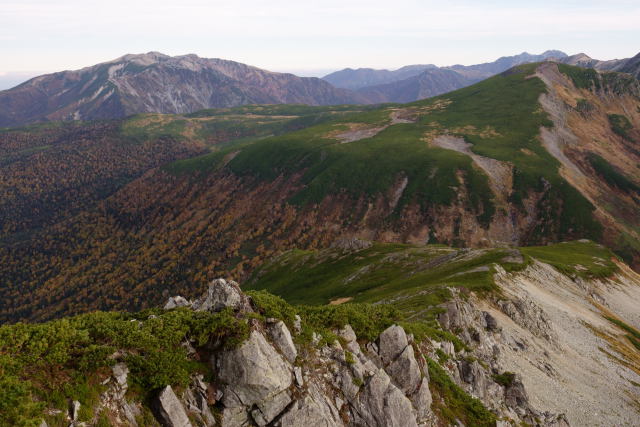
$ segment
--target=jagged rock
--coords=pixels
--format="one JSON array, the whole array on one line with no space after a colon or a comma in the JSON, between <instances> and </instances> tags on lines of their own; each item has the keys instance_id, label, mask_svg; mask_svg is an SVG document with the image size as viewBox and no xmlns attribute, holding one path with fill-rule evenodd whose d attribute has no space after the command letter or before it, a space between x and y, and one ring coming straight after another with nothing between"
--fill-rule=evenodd
<instances>
[{"instance_id":1,"label":"jagged rock","mask_svg":"<svg viewBox=\"0 0 640 427\"><path fill-rule=\"evenodd\" d=\"M334 427L343 426L344 424L340 419L338 411L334 405L321 393L315 385L309 388L308 394L293 404L291 408L284 414L280 420L281 427Z\"/></svg>"},{"instance_id":2,"label":"jagged rock","mask_svg":"<svg viewBox=\"0 0 640 427\"><path fill-rule=\"evenodd\" d=\"M112 368L112 373L116 383L120 388L126 390L128 387L128 382L127 382L129 370L125 363L116 363Z\"/></svg>"},{"instance_id":3,"label":"jagged rock","mask_svg":"<svg viewBox=\"0 0 640 427\"><path fill-rule=\"evenodd\" d=\"M354 418L357 424L367 426L408 427L417 426L415 412L409 399L395 386L391 382L391 380L384 370L380 369L370 379L358 396L358 400L353 403Z\"/></svg>"},{"instance_id":4,"label":"jagged rock","mask_svg":"<svg viewBox=\"0 0 640 427\"><path fill-rule=\"evenodd\" d=\"M179 307L187 307L191 305L191 302L181 296L173 296L175 297L170 297L164 307L165 310L173 309Z\"/></svg>"},{"instance_id":5,"label":"jagged rock","mask_svg":"<svg viewBox=\"0 0 640 427\"><path fill-rule=\"evenodd\" d=\"M496 320L490 313L486 312L482 312L485 321L486 329L490 331L494 331L498 330L498 325Z\"/></svg>"},{"instance_id":6,"label":"jagged rock","mask_svg":"<svg viewBox=\"0 0 640 427\"><path fill-rule=\"evenodd\" d=\"M441 344L443 352L449 356L454 357L455 357L455 347L453 343L449 341L445 341L441 343Z\"/></svg>"},{"instance_id":7,"label":"jagged rock","mask_svg":"<svg viewBox=\"0 0 640 427\"><path fill-rule=\"evenodd\" d=\"M79 401L75 400L71 402L69 409L69 416L72 421L77 421L79 412L81 405Z\"/></svg>"},{"instance_id":8,"label":"jagged rock","mask_svg":"<svg viewBox=\"0 0 640 427\"><path fill-rule=\"evenodd\" d=\"M347 343L353 342L357 340L357 337L351 326L347 324L341 329L337 331L337 335L344 339Z\"/></svg>"},{"instance_id":9,"label":"jagged rock","mask_svg":"<svg viewBox=\"0 0 640 427\"><path fill-rule=\"evenodd\" d=\"M551 326L551 322L546 314L536 303L529 299L517 299L513 301L507 300L499 301L498 304L501 310L512 319L515 323L528 330L537 336L545 339L550 342L555 342L557 337Z\"/></svg>"},{"instance_id":10,"label":"jagged rock","mask_svg":"<svg viewBox=\"0 0 640 427\"><path fill-rule=\"evenodd\" d=\"M245 407L239 406L229 408L225 407L222 412L222 419L221 423L222 427L238 427L251 426L255 424L249 420L249 416Z\"/></svg>"},{"instance_id":11,"label":"jagged rock","mask_svg":"<svg viewBox=\"0 0 640 427\"><path fill-rule=\"evenodd\" d=\"M398 357L404 350L408 344L407 336L403 328L397 325L393 325L381 333L379 337L378 344L379 349L378 353L384 363L386 364L390 363Z\"/></svg>"},{"instance_id":12,"label":"jagged rock","mask_svg":"<svg viewBox=\"0 0 640 427\"><path fill-rule=\"evenodd\" d=\"M209 407L207 399L207 391L208 387L203 380L203 375L200 374L193 377L190 386L185 392L183 396L183 400L190 412L194 413L200 425L211 427L216 424L214 416Z\"/></svg>"},{"instance_id":13,"label":"jagged rock","mask_svg":"<svg viewBox=\"0 0 640 427\"><path fill-rule=\"evenodd\" d=\"M505 402L508 407L515 408L527 408L529 403L525 388L520 378L517 374L514 379L505 389Z\"/></svg>"},{"instance_id":14,"label":"jagged rock","mask_svg":"<svg viewBox=\"0 0 640 427\"><path fill-rule=\"evenodd\" d=\"M256 408L250 412L256 424L261 427L266 425L272 421L276 417L291 403L292 399L288 390L283 390L283 391L273 396L258 403Z\"/></svg>"},{"instance_id":15,"label":"jagged rock","mask_svg":"<svg viewBox=\"0 0 640 427\"><path fill-rule=\"evenodd\" d=\"M224 406L228 408L239 407L245 407L249 408L255 405L266 405L278 394L290 387L292 383L291 367L259 331L253 331L249 339L236 349L223 351L216 359L215 367L220 381L224 384L223 401Z\"/></svg>"},{"instance_id":16,"label":"jagged rock","mask_svg":"<svg viewBox=\"0 0 640 427\"><path fill-rule=\"evenodd\" d=\"M155 401L155 407L157 416L160 423L167 427L193 427L181 403L176 396L171 386L166 386L159 393Z\"/></svg>"},{"instance_id":17,"label":"jagged rock","mask_svg":"<svg viewBox=\"0 0 640 427\"><path fill-rule=\"evenodd\" d=\"M431 405L433 401L432 395L429 386L429 381L428 377L424 377L421 382L419 387L416 393L410 396L411 401L416 409L416 415L419 422L433 417L433 414L431 410Z\"/></svg>"},{"instance_id":18,"label":"jagged rock","mask_svg":"<svg viewBox=\"0 0 640 427\"><path fill-rule=\"evenodd\" d=\"M293 323L295 333L299 335L302 331L302 322L301 318L297 313L294 318L294 325Z\"/></svg>"},{"instance_id":19,"label":"jagged rock","mask_svg":"<svg viewBox=\"0 0 640 427\"><path fill-rule=\"evenodd\" d=\"M350 251L356 251L366 249L372 246L373 243L370 241L362 240L355 237L339 238L331 244L331 248L340 249Z\"/></svg>"},{"instance_id":20,"label":"jagged rock","mask_svg":"<svg viewBox=\"0 0 640 427\"><path fill-rule=\"evenodd\" d=\"M293 363L297 356L297 351L288 328L282 320L269 325L267 329L270 338L277 348L285 357L288 361Z\"/></svg>"},{"instance_id":21,"label":"jagged rock","mask_svg":"<svg viewBox=\"0 0 640 427\"><path fill-rule=\"evenodd\" d=\"M407 345L400 355L385 369L392 379L395 385L399 387L405 394L409 395L416 392L421 382L421 372L418 364L415 358L413 346Z\"/></svg>"},{"instance_id":22,"label":"jagged rock","mask_svg":"<svg viewBox=\"0 0 640 427\"><path fill-rule=\"evenodd\" d=\"M223 279L217 279L211 282L206 293L199 299L192 304L195 311L205 311L218 312L228 307L237 310L250 311L251 309L248 297L242 293L239 286L236 282Z\"/></svg>"},{"instance_id":23,"label":"jagged rock","mask_svg":"<svg viewBox=\"0 0 640 427\"><path fill-rule=\"evenodd\" d=\"M302 373L302 368L298 366L294 367L294 373L296 384L301 387L304 385L304 381Z\"/></svg>"}]
</instances>

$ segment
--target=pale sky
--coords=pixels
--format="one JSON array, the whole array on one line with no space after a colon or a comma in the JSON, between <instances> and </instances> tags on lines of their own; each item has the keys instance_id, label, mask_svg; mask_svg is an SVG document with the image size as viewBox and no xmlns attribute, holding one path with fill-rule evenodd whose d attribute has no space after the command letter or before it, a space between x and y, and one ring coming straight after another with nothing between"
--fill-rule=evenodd
<instances>
[{"instance_id":1,"label":"pale sky","mask_svg":"<svg viewBox=\"0 0 640 427\"><path fill-rule=\"evenodd\" d=\"M316 75L347 67L397 68L406 64L433 63L437 65L474 64L524 52L537 53L550 49L559 49L571 54L582 52L599 59L631 57L640 52L640 0L581 1L567 0L510 1L430 0L235 0L0 0L0 77L20 76L78 68L113 59L127 53L158 51L171 55L194 53L200 56L230 59L276 71L289 71L304 75Z\"/></svg>"}]
</instances>

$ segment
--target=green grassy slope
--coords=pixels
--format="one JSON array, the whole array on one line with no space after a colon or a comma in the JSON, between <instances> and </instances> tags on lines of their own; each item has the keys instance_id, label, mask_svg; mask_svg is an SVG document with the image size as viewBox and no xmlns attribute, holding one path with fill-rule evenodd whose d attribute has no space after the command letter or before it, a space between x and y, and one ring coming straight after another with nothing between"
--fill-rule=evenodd
<instances>
[{"instance_id":1,"label":"green grassy slope","mask_svg":"<svg viewBox=\"0 0 640 427\"><path fill-rule=\"evenodd\" d=\"M419 246L376 243L369 248L355 252L332 249L313 251L292 250L266 264L254 273L250 280L244 285L245 289L264 289L297 304L325 304L340 298L352 298L348 301L373 303L384 302L391 303L411 318L432 319L438 310L436 306L450 298L450 287L482 293L498 291L492 279L496 264L509 271L522 269L530 262L529 257L548 263L564 273L584 277L598 277L611 275L616 270L611 251L590 241L579 241L540 247L513 249L460 250L437 245ZM524 255L520 263L517 258L520 254Z\"/></svg>"},{"instance_id":2,"label":"green grassy slope","mask_svg":"<svg viewBox=\"0 0 640 427\"><path fill-rule=\"evenodd\" d=\"M387 191L401 174L408 178L408 184L395 211L400 211L407 203L416 202L423 207L451 204L457 193L461 173L469 194L468 207L474 209L481 224L488 225L496 209L486 175L473 165L469 157L453 151L431 146L426 141L429 134L449 134L461 137L471 144L475 153L513 164L514 190L509 201L523 209L523 200L533 193L547 192L538 207L543 218L533 238L554 234L570 237L598 238L602 227L592 218L593 206L558 174L559 163L542 146L538 137L540 127L552 125L538 103L538 98L546 89L541 79L528 77L535 71L536 63L519 67L469 87L437 97L401 106L384 106L358 114L351 114L294 132L264 139L211 156L172 166L167 169L179 172L189 168L214 170L228 152L241 149L226 166L237 175L256 177L261 180L272 180L281 175L289 176L302 171L305 187L291 198L291 202L297 204L317 203L328 195L346 192L356 198L363 195L373 196ZM399 108L410 115L415 122L393 124L374 136L342 144L334 135L354 126L374 128L388 126L391 122L390 115Z\"/></svg>"}]
</instances>

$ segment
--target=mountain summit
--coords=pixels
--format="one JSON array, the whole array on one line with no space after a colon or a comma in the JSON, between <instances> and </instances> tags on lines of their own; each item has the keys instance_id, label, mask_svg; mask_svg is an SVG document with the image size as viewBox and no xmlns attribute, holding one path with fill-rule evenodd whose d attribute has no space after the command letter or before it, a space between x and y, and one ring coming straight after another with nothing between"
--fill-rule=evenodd
<instances>
[{"instance_id":1,"label":"mountain summit","mask_svg":"<svg viewBox=\"0 0 640 427\"><path fill-rule=\"evenodd\" d=\"M206 108L230 107L248 104L266 104L299 103L313 105L323 105L365 102L361 97L348 91L336 88L319 78L302 78L291 74L275 73L229 60L201 58L194 54L171 57L155 51L144 54L126 55L111 61L74 71L65 71L36 77L12 89L0 93L0 126L10 126L40 121L118 118L137 113L151 112L162 113L187 113Z\"/></svg>"}]
</instances>

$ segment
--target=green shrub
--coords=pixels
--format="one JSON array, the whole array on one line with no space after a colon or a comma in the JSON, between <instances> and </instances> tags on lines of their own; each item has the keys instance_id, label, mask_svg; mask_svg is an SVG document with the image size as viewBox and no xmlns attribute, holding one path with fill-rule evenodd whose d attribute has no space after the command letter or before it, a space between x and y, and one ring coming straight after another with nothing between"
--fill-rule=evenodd
<instances>
[{"instance_id":1,"label":"green shrub","mask_svg":"<svg viewBox=\"0 0 640 427\"><path fill-rule=\"evenodd\" d=\"M427 361L430 378L430 385L434 393L442 399L442 402L435 398L432 408L438 412L454 426L459 419L464 425L483 427L491 427L495 426L496 420L496 416L485 407L480 400L472 397L454 383L444 370L434 361L428 358Z\"/></svg>"},{"instance_id":2,"label":"green shrub","mask_svg":"<svg viewBox=\"0 0 640 427\"><path fill-rule=\"evenodd\" d=\"M609 114L608 117L611 128L613 132L620 136L624 138L628 139L631 137L627 134L633 127L631 123L627 117L623 115L613 114Z\"/></svg>"},{"instance_id":3,"label":"green shrub","mask_svg":"<svg viewBox=\"0 0 640 427\"><path fill-rule=\"evenodd\" d=\"M613 166L600 156L594 153L590 153L588 159L591 165L598 175L599 175L610 185L618 188L623 191L630 192L640 193L640 186L637 185L625 176Z\"/></svg>"},{"instance_id":4,"label":"green shrub","mask_svg":"<svg viewBox=\"0 0 640 427\"><path fill-rule=\"evenodd\" d=\"M515 373L507 371L501 374L492 375L495 382L505 387L508 387L512 385L515 379Z\"/></svg>"}]
</instances>

